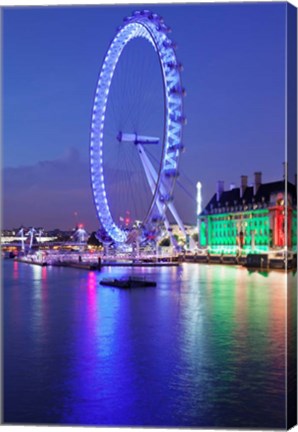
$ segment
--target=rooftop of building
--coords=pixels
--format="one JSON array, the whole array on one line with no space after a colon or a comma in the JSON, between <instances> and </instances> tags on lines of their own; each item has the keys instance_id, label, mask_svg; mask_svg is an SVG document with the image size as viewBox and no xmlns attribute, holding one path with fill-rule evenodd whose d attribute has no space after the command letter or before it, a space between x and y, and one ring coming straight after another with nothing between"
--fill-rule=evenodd
<instances>
[{"instance_id":1,"label":"rooftop of building","mask_svg":"<svg viewBox=\"0 0 298 432\"><path fill-rule=\"evenodd\" d=\"M221 185L216 193L212 197L203 210L201 214L206 214L213 213L215 209L220 212L227 211L235 211L246 210L250 208L266 208L270 205L270 201L275 194L284 193L286 184L285 180L281 180L279 181L260 184L256 186L248 186L244 183L241 187L234 187L229 190L223 190L223 182L219 182ZM288 193L292 198L292 205L297 206L296 186L288 181L287 186Z\"/></svg>"}]
</instances>

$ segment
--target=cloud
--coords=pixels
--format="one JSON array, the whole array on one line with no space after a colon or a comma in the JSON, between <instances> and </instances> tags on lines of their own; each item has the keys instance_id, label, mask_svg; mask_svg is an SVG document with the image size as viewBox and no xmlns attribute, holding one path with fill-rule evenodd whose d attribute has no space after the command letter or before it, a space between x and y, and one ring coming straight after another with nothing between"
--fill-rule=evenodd
<instances>
[{"instance_id":1,"label":"cloud","mask_svg":"<svg viewBox=\"0 0 298 432\"><path fill-rule=\"evenodd\" d=\"M47 229L59 228L64 229L71 229L78 223L83 223L89 231L97 230L99 226L93 201L90 177L89 162L82 159L80 154L76 149L70 148L65 154L54 160L45 160L32 165L3 168L3 198L2 225L4 229L16 228L21 225L28 226L43 227ZM106 174L107 190L110 205L116 220L125 213L125 209L129 208L132 212L136 205L138 209L135 216L142 217L148 205L148 191L138 192L137 181L139 177L136 172L132 171L123 174L122 170L115 171L111 166ZM179 187L175 187L175 204L179 213L183 220L190 221L194 219L188 215L195 215L195 202L185 198ZM180 207L177 203L183 203Z\"/></svg>"},{"instance_id":2,"label":"cloud","mask_svg":"<svg viewBox=\"0 0 298 432\"><path fill-rule=\"evenodd\" d=\"M93 204L92 192L90 186L89 165L87 161L82 160L78 151L71 148L62 156L54 160L39 161L36 165L3 168L3 228L17 227L22 224L26 225L43 226L48 229L57 227L64 228L72 228L77 221L74 212L78 213L78 221L85 223L91 229L96 229L98 225Z\"/></svg>"}]
</instances>

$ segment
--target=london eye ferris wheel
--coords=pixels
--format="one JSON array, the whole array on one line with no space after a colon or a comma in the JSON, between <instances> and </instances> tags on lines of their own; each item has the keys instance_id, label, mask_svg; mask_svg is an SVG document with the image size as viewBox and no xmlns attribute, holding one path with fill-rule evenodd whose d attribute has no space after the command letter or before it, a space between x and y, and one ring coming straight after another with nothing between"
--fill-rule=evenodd
<instances>
[{"instance_id":1,"label":"london eye ferris wheel","mask_svg":"<svg viewBox=\"0 0 298 432\"><path fill-rule=\"evenodd\" d=\"M178 172L179 157L183 149L182 132L185 121L183 110L183 99L185 92L181 80L182 65L177 61L175 47L169 36L170 30L161 17L149 11L136 11L132 15L124 19L124 24L119 28L106 53L99 76L95 94L91 126L90 159L91 181L94 201L98 218L106 234L117 243L127 242L129 223L138 220L142 227L149 228L157 221L162 221L166 229L170 231L169 214L170 212L185 235L185 230L173 203L173 191Z\"/></svg>"}]
</instances>

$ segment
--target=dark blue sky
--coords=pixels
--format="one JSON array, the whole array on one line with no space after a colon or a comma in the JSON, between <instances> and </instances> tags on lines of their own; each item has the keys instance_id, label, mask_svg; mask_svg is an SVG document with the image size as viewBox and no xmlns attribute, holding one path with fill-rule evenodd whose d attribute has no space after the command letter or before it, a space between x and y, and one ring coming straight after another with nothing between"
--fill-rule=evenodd
<instances>
[{"instance_id":1,"label":"dark blue sky","mask_svg":"<svg viewBox=\"0 0 298 432\"><path fill-rule=\"evenodd\" d=\"M91 229L96 229L97 223L91 193L88 168L89 130L94 91L101 64L108 46L122 20L134 10L134 6L75 7L5 8L3 15L3 116L4 204L3 225L8 228L22 224L52 227L71 228L76 220L74 213ZM227 188L231 182L239 185L240 175L247 174L252 183L254 171L262 171L264 182L282 179L282 164L284 160L285 126L285 31L286 3L246 4L151 5L146 7L161 15L173 31L170 37L178 43L177 55L184 65L183 82L186 88L185 111L188 121L184 134L186 150L181 159L181 182L185 173L194 186L199 179L203 185L203 197L205 205L214 192L217 180L224 180ZM195 203L177 189L176 206L186 222L195 222ZM187 180L185 184L190 193L196 193Z\"/></svg>"}]
</instances>

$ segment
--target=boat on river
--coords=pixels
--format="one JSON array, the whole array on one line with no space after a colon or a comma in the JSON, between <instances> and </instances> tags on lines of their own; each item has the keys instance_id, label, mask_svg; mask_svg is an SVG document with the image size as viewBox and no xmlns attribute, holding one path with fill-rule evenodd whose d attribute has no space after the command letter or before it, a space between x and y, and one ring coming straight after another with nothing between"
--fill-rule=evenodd
<instances>
[{"instance_id":1,"label":"boat on river","mask_svg":"<svg viewBox=\"0 0 298 432\"><path fill-rule=\"evenodd\" d=\"M105 278L100 281L100 285L107 286L109 286L121 288L131 288L152 287L156 287L156 282L147 280L145 278L137 277L125 277L121 278Z\"/></svg>"}]
</instances>

